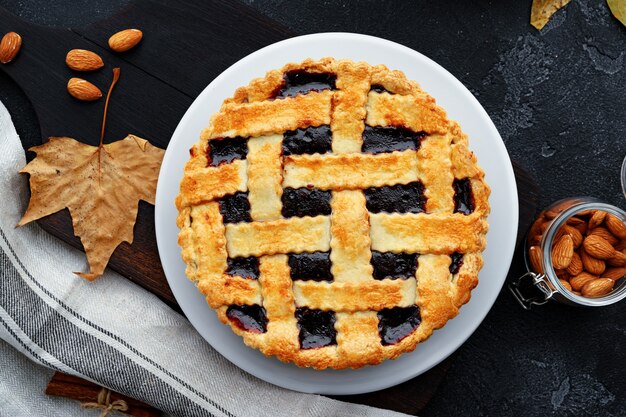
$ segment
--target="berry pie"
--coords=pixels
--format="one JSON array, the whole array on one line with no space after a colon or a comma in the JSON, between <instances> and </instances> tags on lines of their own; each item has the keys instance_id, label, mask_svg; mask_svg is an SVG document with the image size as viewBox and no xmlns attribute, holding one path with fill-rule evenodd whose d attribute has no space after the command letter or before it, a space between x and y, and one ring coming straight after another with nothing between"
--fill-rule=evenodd
<instances>
[{"instance_id":1,"label":"berry pie","mask_svg":"<svg viewBox=\"0 0 626 417\"><path fill-rule=\"evenodd\" d=\"M229 325L250 346L278 359L304 367L341 369L375 365L410 351L457 314L477 283L486 241L489 190L482 171L468 147L468 139L456 122L450 120L435 100L401 72L361 62L328 58L289 64L237 90L221 107L190 152L177 198L179 239L187 276L194 281L222 322Z\"/></svg>"}]
</instances>

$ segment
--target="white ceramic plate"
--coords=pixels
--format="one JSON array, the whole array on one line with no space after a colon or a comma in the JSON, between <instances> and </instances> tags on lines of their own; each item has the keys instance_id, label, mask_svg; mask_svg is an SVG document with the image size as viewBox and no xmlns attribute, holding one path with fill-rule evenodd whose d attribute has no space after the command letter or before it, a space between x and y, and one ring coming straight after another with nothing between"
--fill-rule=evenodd
<instances>
[{"instance_id":1,"label":"white ceramic plate","mask_svg":"<svg viewBox=\"0 0 626 417\"><path fill-rule=\"evenodd\" d=\"M371 36L343 33L325 33L292 38L266 47L244 58L230 67L208 85L188 109L173 135L164 158L157 187L155 220L159 253L170 287L186 316L201 335L220 353L240 368L264 380L283 387L303 392L329 394L356 394L378 390L398 384L423 373L450 355L474 332L488 312L500 291L506 277L513 254L518 222L518 208L516 184L510 160L501 138L490 118L474 96L452 75L433 61L417 52L399 44ZM237 87L247 85L252 78L263 77L266 71L280 67L289 62L298 62L308 58L321 58L326 56L366 61L372 65L381 64L403 71L409 79L415 80L446 109L451 119L458 120L470 139L470 144L486 174L486 181L491 187L488 246L484 254L485 265L480 274L480 283L473 292L471 301L461 309L460 314L415 350L395 360L357 370L331 370L319 371L304 369L266 357L258 351L245 346L241 338L220 322L193 283L186 278L177 240L178 229L175 223L177 212L174 204L185 164L189 157L188 150L198 139L210 116L218 111L223 100L233 95Z\"/></svg>"}]
</instances>

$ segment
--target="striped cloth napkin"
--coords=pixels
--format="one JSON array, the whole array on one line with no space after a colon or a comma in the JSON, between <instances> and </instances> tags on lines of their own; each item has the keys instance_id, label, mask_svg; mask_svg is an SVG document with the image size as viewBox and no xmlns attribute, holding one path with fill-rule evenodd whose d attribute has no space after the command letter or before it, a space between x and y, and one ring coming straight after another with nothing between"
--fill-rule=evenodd
<instances>
[{"instance_id":1,"label":"striped cloth napkin","mask_svg":"<svg viewBox=\"0 0 626 417\"><path fill-rule=\"evenodd\" d=\"M0 102L0 337L31 360L44 367L85 378L113 390L143 401L173 416L213 416L217 417L284 416L400 416L404 414L338 401L317 395L303 394L280 388L249 375L232 364L211 348L183 316L172 310L155 296L110 270L95 282L87 282L71 273L87 269L84 255L43 231L35 223L16 229L16 225L26 207L28 199L27 177L17 173L25 164L25 154L6 108ZM0 411L10 409L3 407L28 396L28 408L24 400L10 415L56 415L40 393L17 392L6 388L22 376L17 372L8 379L0 378ZM1 369L22 369L18 364L5 363ZM3 361L9 361L16 356L3 355Z\"/></svg>"}]
</instances>

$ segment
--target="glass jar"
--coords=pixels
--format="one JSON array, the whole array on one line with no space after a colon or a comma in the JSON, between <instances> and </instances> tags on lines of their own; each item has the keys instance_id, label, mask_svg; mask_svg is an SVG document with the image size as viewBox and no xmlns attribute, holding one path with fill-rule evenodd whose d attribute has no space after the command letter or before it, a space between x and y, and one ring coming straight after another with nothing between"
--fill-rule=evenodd
<instances>
[{"instance_id":1,"label":"glass jar","mask_svg":"<svg viewBox=\"0 0 626 417\"><path fill-rule=\"evenodd\" d=\"M591 216L592 211L603 211L620 219L622 223L626 222L626 212L619 208L602 202L596 198L586 197L575 197L558 201L541 212L531 227L525 241L524 251L527 273L513 281L508 287L521 305L526 309L530 309L532 305L540 305L552 300L575 306L598 307L615 303L626 298L626 277L616 280L612 290L605 295L593 298L584 296L567 288L569 282L565 280L561 281L557 273L563 277L564 270L556 271L553 264L552 249L556 240L562 236L561 228L569 222L568 227L580 221L573 222L574 215L578 219L585 219ZM530 247L534 247L532 255Z\"/></svg>"}]
</instances>

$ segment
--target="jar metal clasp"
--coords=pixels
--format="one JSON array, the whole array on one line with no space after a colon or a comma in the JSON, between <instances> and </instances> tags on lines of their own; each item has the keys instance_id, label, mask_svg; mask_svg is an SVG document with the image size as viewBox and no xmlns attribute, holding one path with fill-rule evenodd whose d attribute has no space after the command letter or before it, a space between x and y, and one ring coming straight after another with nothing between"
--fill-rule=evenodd
<instances>
[{"instance_id":1,"label":"jar metal clasp","mask_svg":"<svg viewBox=\"0 0 626 417\"><path fill-rule=\"evenodd\" d=\"M524 309L529 310L531 309L532 305L542 305L548 302L548 301L557 291L552 289L546 280L545 274L539 274L532 272L528 272L509 283L509 289L515 298ZM528 281L530 279L531 284L540 291L540 294L524 294L524 287L524 281Z\"/></svg>"}]
</instances>

